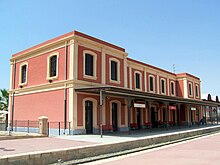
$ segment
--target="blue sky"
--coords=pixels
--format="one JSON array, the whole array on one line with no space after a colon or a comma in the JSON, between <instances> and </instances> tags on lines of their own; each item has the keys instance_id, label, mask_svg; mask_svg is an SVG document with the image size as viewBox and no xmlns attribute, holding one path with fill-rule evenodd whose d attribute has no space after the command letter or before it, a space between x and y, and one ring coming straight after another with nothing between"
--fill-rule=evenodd
<instances>
[{"instance_id":1,"label":"blue sky","mask_svg":"<svg viewBox=\"0 0 220 165\"><path fill-rule=\"evenodd\" d=\"M169 71L173 71L173 64L175 64L176 73L187 72L197 76L201 78L202 89L202 93L210 93L213 95L220 95L220 90L219 86L220 78L219 74L220 48L220 0L140 0L134 1L130 0L111 0L107 1L103 0L67 0L63 1L57 0L15 0L11 1L5 0L0 0L0 53L1 57L0 64L0 88L9 88L9 83L10 67L9 60L12 54L71 31L74 29L101 39L125 48L130 57L149 64L165 69Z\"/></svg>"}]
</instances>

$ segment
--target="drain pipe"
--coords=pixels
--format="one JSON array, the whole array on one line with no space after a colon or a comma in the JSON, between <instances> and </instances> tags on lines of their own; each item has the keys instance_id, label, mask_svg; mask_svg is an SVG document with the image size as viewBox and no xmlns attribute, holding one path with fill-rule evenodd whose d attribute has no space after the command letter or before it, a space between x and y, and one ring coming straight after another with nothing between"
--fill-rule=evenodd
<instances>
[{"instance_id":1,"label":"drain pipe","mask_svg":"<svg viewBox=\"0 0 220 165\"><path fill-rule=\"evenodd\" d=\"M64 133L65 135L65 131L67 127L66 125L67 119L67 91L66 84L65 82L64 91ZM65 43L64 61L64 80L67 80L67 40Z\"/></svg>"}]
</instances>

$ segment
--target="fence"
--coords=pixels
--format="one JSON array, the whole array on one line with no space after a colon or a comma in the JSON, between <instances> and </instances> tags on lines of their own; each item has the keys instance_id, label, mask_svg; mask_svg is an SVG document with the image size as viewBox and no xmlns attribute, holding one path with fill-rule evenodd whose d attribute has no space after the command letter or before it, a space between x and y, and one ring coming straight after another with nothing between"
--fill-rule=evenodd
<instances>
[{"instance_id":1,"label":"fence","mask_svg":"<svg viewBox=\"0 0 220 165\"><path fill-rule=\"evenodd\" d=\"M48 122L48 129L49 127L48 132L49 130L48 134L51 135L56 135L69 134L70 136L71 132L70 127L71 122L67 122L65 125L65 122Z\"/></svg>"},{"instance_id":2,"label":"fence","mask_svg":"<svg viewBox=\"0 0 220 165\"><path fill-rule=\"evenodd\" d=\"M13 123L13 128L12 125L12 121L7 121L0 123L0 131L5 131L10 129L11 131L18 132L36 133L39 133L39 121L21 120L15 120ZM54 135L71 134L70 127L71 122L67 122L66 124L63 122L48 122L48 135Z\"/></svg>"},{"instance_id":3,"label":"fence","mask_svg":"<svg viewBox=\"0 0 220 165\"><path fill-rule=\"evenodd\" d=\"M15 120L14 123L14 127L11 129L16 132L20 132L35 133L39 133L39 123L38 121L22 120Z\"/></svg>"}]
</instances>

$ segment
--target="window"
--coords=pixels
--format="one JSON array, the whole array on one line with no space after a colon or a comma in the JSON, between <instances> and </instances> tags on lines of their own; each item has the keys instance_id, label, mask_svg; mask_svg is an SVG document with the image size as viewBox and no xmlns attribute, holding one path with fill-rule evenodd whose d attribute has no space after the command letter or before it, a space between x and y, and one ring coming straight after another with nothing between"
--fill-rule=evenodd
<instances>
[{"instance_id":1,"label":"window","mask_svg":"<svg viewBox=\"0 0 220 165\"><path fill-rule=\"evenodd\" d=\"M199 96L199 92L198 85L196 85L195 88L195 94L198 99Z\"/></svg>"},{"instance_id":2,"label":"window","mask_svg":"<svg viewBox=\"0 0 220 165\"><path fill-rule=\"evenodd\" d=\"M27 73L27 65L23 65L21 68L21 83L26 83Z\"/></svg>"},{"instance_id":3,"label":"window","mask_svg":"<svg viewBox=\"0 0 220 165\"><path fill-rule=\"evenodd\" d=\"M174 95L175 94L174 89L174 82L171 82L171 87L170 85L171 91L171 95Z\"/></svg>"},{"instance_id":4,"label":"window","mask_svg":"<svg viewBox=\"0 0 220 165\"><path fill-rule=\"evenodd\" d=\"M27 63L23 63L25 64L20 65L20 74L19 79L20 77L19 85L23 85L27 83L27 70L28 66Z\"/></svg>"},{"instance_id":5,"label":"window","mask_svg":"<svg viewBox=\"0 0 220 165\"><path fill-rule=\"evenodd\" d=\"M85 75L94 76L93 70L94 60L93 56L87 53L85 55Z\"/></svg>"},{"instance_id":6,"label":"window","mask_svg":"<svg viewBox=\"0 0 220 165\"><path fill-rule=\"evenodd\" d=\"M83 53L83 76L84 78L96 80L97 78L96 72L97 68L97 54L92 51L88 50L84 50Z\"/></svg>"},{"instance_id":7,"label":"window","mask_svg":"<svg viewBox=\"0 0 220 165\"><path fill-rule=\"evenodd\" d=\"M52 80L50 79L54 79L58 77L58 53L55 53L51 54L49 57L48 55L47 64L47 79Z\"/></svg>"},{"instance_id":8,"label":"window","mask_svg":"<svg viewBox=\"0 0 220 165\"><path fill-rule=\"evenodd\" d=\"M109 68L110 82L115 83L121 84L120 83L120 61L118 59L114 58L110 58L109 61Z\"/></svg>"},{"instance_id":9,"label":"window","mask_svg":"<svg viewBox=\"0 0 220 165\"><path fill-rule=\"evenodd\" d=\"M57 55L53 55L55 56L50 57L50 65L49 70L50 68L49 74L50 72L49 77L53 77L57 76Z\"/></svg>"},{"instance_id":10,"label":"window","mask_svg":"<svg viewBox=\"0 0 220 165\"><path fill-rule=\"evenodd\" d=\"M190 81L189 86L189 95L192 96L192 83Z\"/></svg>"},{"instance_id":11,"label":"window","mask_svg":"<svg viewBox=\"0 0 220 165\"><path fill-rule=\"evenodd\" d=\"M161 93L164 94L166 93L165 88L165 80L163 79L161 79Z\"/></svg>"},{"instance_id":12,"label":"window","mask_svg":"<svg viewBox=\"0 0 220 165\"><path fill-rule=\"evenodd\" d=\"M154 92L154 78L155 77L151 76L149 78L149 86L150 92Z\"/></svg>"},{"instance_id":13,"label":"window","mask_svg":"<svg viewBox=\"0 0 220 165\"><path fill-rule=\"evenodd\" d=\"M136 88L139 89L140 89L140 74L139 73L135 73L135 74Z\"/></svg>"},{"instance_id":14,"label":"window","mask_svg":"<svg viewBox=\"0 0 220 165\"><path fill-rule=\"evenodd\" d=\"M118 70L117 66L117 62L115 61L111 61L111 80L117 81L118 80L118 76L117 71L118 73L117 68Z\"/></svg>"}]
</instances>

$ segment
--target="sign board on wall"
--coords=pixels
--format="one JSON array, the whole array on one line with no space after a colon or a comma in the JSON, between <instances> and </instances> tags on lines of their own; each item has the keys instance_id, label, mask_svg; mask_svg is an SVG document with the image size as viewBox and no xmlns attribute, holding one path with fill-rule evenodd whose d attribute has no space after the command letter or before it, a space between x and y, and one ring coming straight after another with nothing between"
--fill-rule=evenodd
<instances>
[{"instance_id":1,"label":"sign board on wall","mask_svg":"<svg viewBox=\"0 0 220 165\"><path fill-rule=\"evenodd\" d=\"M134 103L134 107L137 108L146 108L146 105L143 103Z\"/></svg>"},{"instance_id":2,"label":"sign board on wall","mask_svg":"<svg viewBox=\"0 0 220 165\"><path fill-rule=\"evenodd\" d=\"M176 110L176 106L169 106L169 110Z\"/></svg>"},{"instance_id":3,"label":"sign board on wall","mask_svg":"<svg viewBox=\"0 0 220 165\"><path fill-rule=\"evenodd\" d=\"M192 108L190 109L195 111L197 109L194 107L190 107Z\"/></svg>"}]
</instances>

